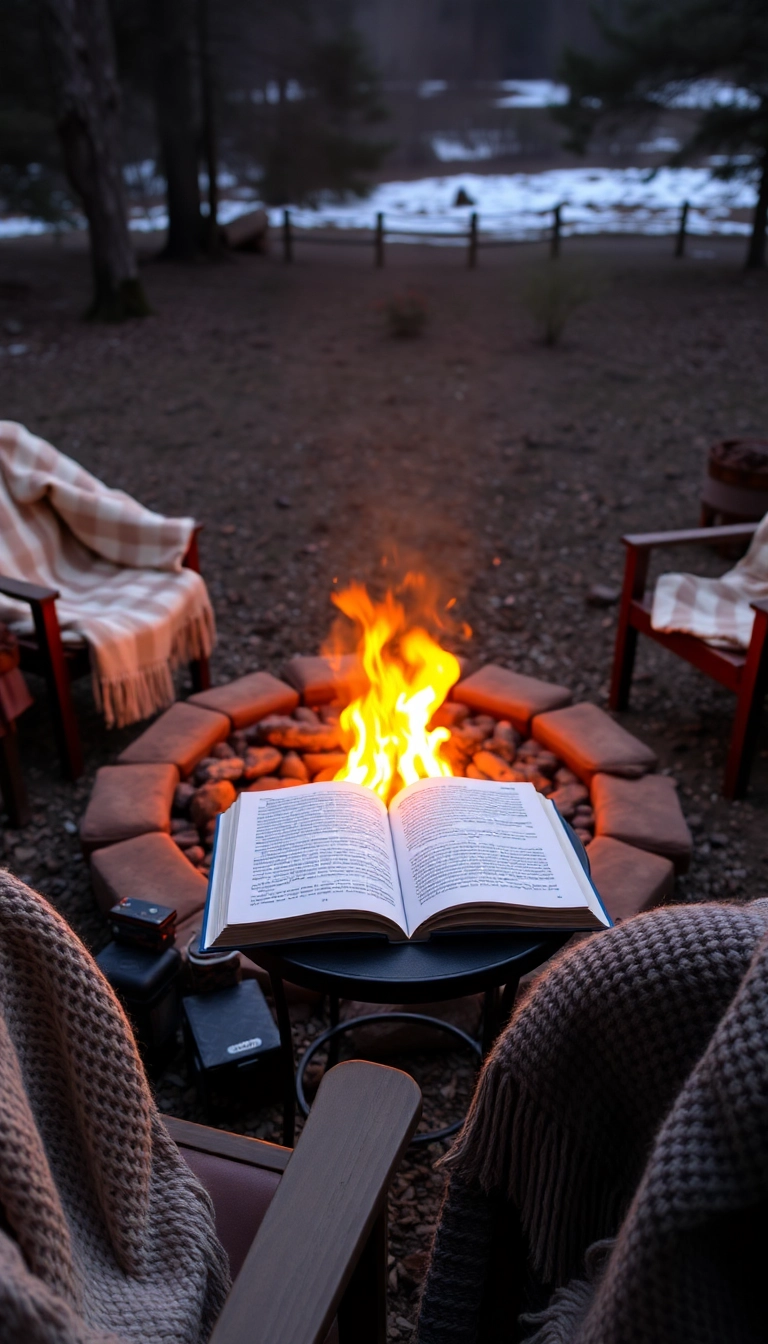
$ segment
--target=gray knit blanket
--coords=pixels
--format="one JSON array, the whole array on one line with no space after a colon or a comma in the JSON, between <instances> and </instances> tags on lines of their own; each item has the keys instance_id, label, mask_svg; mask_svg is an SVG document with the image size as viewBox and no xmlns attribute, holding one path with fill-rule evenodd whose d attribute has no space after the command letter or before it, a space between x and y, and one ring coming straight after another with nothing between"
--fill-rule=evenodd
<instances>
[{"instance_id":1,"label":"gray knit blanket","mask_svg":"<svg viewBox=\"0 0 768 1344\"><path fill-rule=\"evenodd\" d=\"M200 1344L207 1339L229 1289L226 1255L216 1239L211 1202L170 1141L151 1097L128 1023L113 993L85 948L47 902L4 870L0 874L0 1339L6 1344L108 1344L131 1340L151 1344Z\"/></svg>"},{"instance_id":2,"label":"gray knit blanket","mask_svg":"<svg viewBox=\"0 0 768 1344\"><path fill-rule=\"evenodd\" d=\"M768 900L744 906L704 905L653 911L582 942L564 953L543 976L499 1040L483 1070L463 1131L446 1161L450 1177L422 1299L418 1337L420 1344L497 1344L523 1338L543 1344L763 1344L768 1336L764 1267L758 1262L768 1235ZM518 1312L536 1309L518 1324Z\"/></svg>"}]
</instances>

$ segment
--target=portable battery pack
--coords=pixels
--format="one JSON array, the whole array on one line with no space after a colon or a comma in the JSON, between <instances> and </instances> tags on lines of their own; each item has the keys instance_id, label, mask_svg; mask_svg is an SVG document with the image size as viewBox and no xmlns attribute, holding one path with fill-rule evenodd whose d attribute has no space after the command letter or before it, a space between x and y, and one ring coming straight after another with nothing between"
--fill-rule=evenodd
<instances>
[{"instance_id":1,"label":"portable battery pack","mask_svg":"<svg viewBox=\"0 0 768 1344\"><path fill-rule=\"evenodd\" d=\"M160 951L173 945L175 940L176 910L167 906L133 897L125 897L109 911L110 928L112 935L116 940L154 951Z\"/></svg>"}]
</instances>

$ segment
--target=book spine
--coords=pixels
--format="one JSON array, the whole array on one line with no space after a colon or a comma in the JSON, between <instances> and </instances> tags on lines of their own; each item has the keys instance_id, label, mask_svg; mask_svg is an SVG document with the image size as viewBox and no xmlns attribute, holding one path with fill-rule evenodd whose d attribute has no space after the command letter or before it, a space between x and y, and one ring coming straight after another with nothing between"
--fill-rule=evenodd
<instances>
[{"instance_id":1,"label":"book spine","mask_svg":"<svg viewBox=\"0 0 768 1344\"><path fill-rule=\"evenodd\" d=\"M210 950L207 945L207 932L211 901L212 886L215 867L219 829L222 814L218 814L216 818L211 866L209 870L206 897L203 916L203 921L199 944L200 951L206 951Z\"/></svg>"}]
</instances>

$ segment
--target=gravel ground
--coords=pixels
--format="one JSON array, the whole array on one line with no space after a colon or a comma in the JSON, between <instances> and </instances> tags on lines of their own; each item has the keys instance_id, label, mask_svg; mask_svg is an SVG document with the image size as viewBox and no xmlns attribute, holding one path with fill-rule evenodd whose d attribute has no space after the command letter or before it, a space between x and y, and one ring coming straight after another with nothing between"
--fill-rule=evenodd
<instances>
[{"instance_id":1,"label":"gravel ground","mask_svg":"<svg viewBox=\"0 0 768 1344\"><path fill-rule=\"evenodd\" d=\"M377 591L410 565L428 572L474 634L460 651L571 685L578 695L605 704L616 609L586 602L591 585L619 587L625 532L695 525L704 452L719 437L767 433L765 278L741 272L742 243L719 242L676 264L668 240L626 238L565 243L592 296L571 318L559 347L543 347L522 295L544 257L535 246L487 252L473 274L451 249L389 249L387 270L372 271L367 252L303 245L292 268L273 258L242 257L193 270L147 264L143 275L156 314L145 322L113 328L94 328L77 320L88 296L87 262L82 252L34 242L0 247L0 412L42 434L108 482L169 513L192 513L205 524L201 559L217 612L220 640L212 665L217 682L261 666L278 673L288 655L317 649L331 621L330 591L357 577ZM621 720L658 751L662 767L675 775L696 843L692 869L677 887L680 900L751 899L768 892L763 816L768 792L768 748L763 731L748 800L727 805L718 794L733 705L729 695L648 641L641 641L632 710ZM75 834L96 766L111 760L138 730L107 734L96 719L87 685L76 689L88 771L76 787L59 780L43 689L32 683L37 702L21 722L21 745L35 816L23 834L0 831L7 866L46 892L94 950L105 942L104 921L94 909ZM391 1339L408 1339L442 1185L436 1145L408 1156L392 1192ZM425 1090L429 1125L458 1117L472 1088L471 1067L463 1056L434 1052L413 1062ZM381 306L411 285L419 290L430 312L424 335L411 341L389 338ZM179 1057L156 1082L160 1104L177 1114L199 1115ZM219 1123L273 1138L279 1133L276 1107L252 1104L218 1116ZM718 574L727 563L714 552L664 553L665 564ZM297 1049L323 1029L322 1015L304 1004L294 1008Z\"/></svg>"}]
</instances>

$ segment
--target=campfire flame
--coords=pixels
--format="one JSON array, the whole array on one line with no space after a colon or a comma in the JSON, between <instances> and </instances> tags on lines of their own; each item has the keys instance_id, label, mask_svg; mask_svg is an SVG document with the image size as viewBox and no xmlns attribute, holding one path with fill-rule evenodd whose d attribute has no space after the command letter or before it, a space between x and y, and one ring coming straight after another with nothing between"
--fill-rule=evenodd
<instances>
[{"instance_id":1,"label":"campfire flame","mask_svg":"<svg viewBox=\"0 0 768 1344\"><path fill-rule=\"evenodd\" d=\"M359 627L358 653L370 685L366 692L341 711L341 728L352 741L346 764L334 778L359 783L375 791L386 802L403 787L421 778L453 775L450 765L439 757L439 748L451 735L446 727L427 728L431 718L461 674L457 657L441 647L421 625L409 625L404 606L390 590L382 603L373 601L364 586L353 583L345 590L332 596L333 603ZM418 588L424 584L418 578L413 581Z\"/></svg>"}]
</instances>

